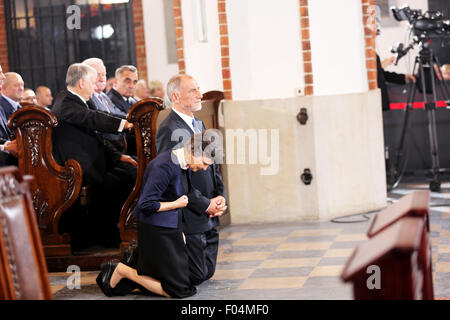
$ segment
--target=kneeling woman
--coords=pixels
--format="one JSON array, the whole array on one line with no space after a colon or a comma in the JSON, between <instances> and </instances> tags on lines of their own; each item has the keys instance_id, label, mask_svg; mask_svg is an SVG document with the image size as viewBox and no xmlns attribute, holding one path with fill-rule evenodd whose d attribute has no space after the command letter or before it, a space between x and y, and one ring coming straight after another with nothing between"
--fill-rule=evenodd
<instances>
[{"instance_id":1,"label":"kneeling woman","mask_svg":"<svg viewBox=\"0 0 450 320\"><path fill-rule=\"evenodd\" d=\"M204 134L199 133L191 137L191 143L180 149L166 151L160 154L150 162L144 174L142 191L135 212L138 222L138 254L136 270L118 261L111 261L102 265L97 282L105 295L110 296L118 294L115 289L122 279L128 279L134 282L138 287L163 296L181 298L191 296L196 293L196 288L190 284L189 275L188 257L182 229L182 214L180 209L188 205L187 191L183 185L184 178L184 185L189 185L185 179L189 179L188 169L193 171L206 170L209 165L213 163L214 154L207 157L203 152L211 142L203 140Z\"/></svg>"}]
</instances>

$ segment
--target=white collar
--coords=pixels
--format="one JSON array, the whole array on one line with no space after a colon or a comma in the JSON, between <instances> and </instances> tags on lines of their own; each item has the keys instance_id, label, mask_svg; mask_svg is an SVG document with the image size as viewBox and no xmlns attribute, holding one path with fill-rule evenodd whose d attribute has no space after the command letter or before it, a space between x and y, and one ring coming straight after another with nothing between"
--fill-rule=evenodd
<instances>
[{"instance_id":1,"label":"white collar","mask_svg":"<svg viewBox=\"0 0 450 320\"><path fill-rule=\"evenodd\" d=\"M5 95L1 95L17 110L19 108L20 104L17 102L13 100Z\"/></svg>"},{"instance_id":2,"label":"white collar","mask_svg":"<svg viewBox=\"0 0 450 320\"><path fill-rule=\"evenodd\" d=\"M184 152L184 148L179 148L181 149L177 149L173 150L173 152L175 155L182 170L186 170L188 169L187 164L185 158Z\"/></svg>"},{"instance_id":3,"label":"white collar","mask_svg":"<svg viewBox=\"0 0 450 320\"><path fill-rule=\"evenodd\" d=\"M184 120L187 125L191 128L194 133L195 131L192 124L192 120L196 118L192 117L191 117L185 114L178 111L174 108L172 106L172 110Z\"/></svg>"},{"instance_id":4,"label":"white collar","mask_svg":"<svg viewBox=\"0 0 450 320\"><path fill-rule=\"evenodd\" d=\"M81 99L82 102L87 105L87 103L85 99L75 92L69 89L67 89L69 92Z\"/></svg>"}]
</instances>

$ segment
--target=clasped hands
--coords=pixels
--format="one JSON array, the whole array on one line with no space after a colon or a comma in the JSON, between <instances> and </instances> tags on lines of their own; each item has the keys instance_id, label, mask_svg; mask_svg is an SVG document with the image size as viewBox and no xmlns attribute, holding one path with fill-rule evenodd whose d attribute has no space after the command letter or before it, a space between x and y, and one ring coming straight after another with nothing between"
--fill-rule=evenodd
<instances>
[{"instance_id":1,"label":"clasped hands","mask_svg":"<svg viewBox=\"0 0 450 320\"><path fill-rule=\"evenodd\" d=\"M217 197L210 199L210 205L205 213L209 215L210 218L220 216L225 212L227 208L226 203L226 199L222 196L217 196Z\"/></svg>"}]
</instances>

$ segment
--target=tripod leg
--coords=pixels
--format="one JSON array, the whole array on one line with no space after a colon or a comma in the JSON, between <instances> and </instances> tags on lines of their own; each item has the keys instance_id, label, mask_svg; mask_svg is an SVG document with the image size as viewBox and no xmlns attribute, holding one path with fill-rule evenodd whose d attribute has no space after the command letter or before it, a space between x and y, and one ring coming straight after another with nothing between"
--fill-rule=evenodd
<instances>
[{"instance_id":1,"label":"tripod leg","mask_svg":"<svg viewBox=\"0 0 450 320\"><path fill-rule=\"evenodd\" d=\"M404 170L406 166L406 159L402 170L400 167L400 163L405 154L405 147L404 149L406 136L409 126L409 119L413 104L416 92L416 86L413 84L410 88L405 111L405 115L403 123L402 128L399 145L397 152L396 160L393 167L391 175L391 179L392 183L389 183L390 187L388 188L392 189L396 187L400 181ZM418 65L421 63L416 59L413 69L413 74L414 74Z\"/></svg>"},{"instance_id":2,"label":"tripod leg","mask_svg":"<svg viewBox=\"0 0 450 320\"><path fill-rule=\"evenodd\" d=\"M437 96L435 80L434 57L431 51L430 54L430 66L431 80L433 99L433 103L427 103L426 96L426 91L424 73L423 68L421 71L422 83L424 91L424 101L427 114L428 122L428 130L430 143L432 164L433 178L430 184L430 190L436 192L440 192L440 185L439 172L440 168L437 136L436 123L436 114L435 116Z\"/></svg>"}]
</instances>

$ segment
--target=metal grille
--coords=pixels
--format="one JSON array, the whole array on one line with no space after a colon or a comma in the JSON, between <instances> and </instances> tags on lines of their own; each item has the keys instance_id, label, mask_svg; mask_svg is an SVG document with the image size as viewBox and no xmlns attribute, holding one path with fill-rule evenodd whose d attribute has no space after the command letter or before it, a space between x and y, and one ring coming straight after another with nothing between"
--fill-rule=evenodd
<instances>
[{"instance_id":1,"label":"metal grille","mask_svg":"<svg viewBox=\"0 0 450 320\"><path fill-rule=\"evenodd\" d=\"M109 76L113 76L116 68L124 64L136 65L136 58L132 10L132 1L118 3L96 0L5 0L5 8L9 61L10 70L19 73L23 77L26 87L35 88L41 85L49 86L53 92L57 92L64 88L66 72L69 65L76 62L80 62L89 57L97 57L103 59ZM80 10L79 28L68 27L67 22L75 13L66 9L75 4Z\"/></svg>"}]
</instances>

